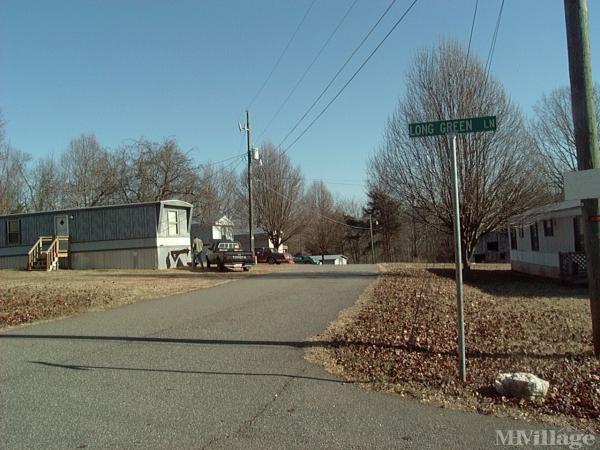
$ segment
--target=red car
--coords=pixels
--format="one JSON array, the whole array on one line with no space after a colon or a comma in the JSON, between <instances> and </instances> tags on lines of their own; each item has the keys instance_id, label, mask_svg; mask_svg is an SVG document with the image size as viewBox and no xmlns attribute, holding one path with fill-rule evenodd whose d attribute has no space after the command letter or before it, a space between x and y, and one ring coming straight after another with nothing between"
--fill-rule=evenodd
<instances>
[{"instance_id":1,"label":"red car","mask_svg":"<svg viewBox=\"0 0 600 450\"><path fill-rule=\"evenodd\" d=\"M272 249L266 248L260 248L255 251L258 263L280 264L282 263L293 264L294 262L292 255L289 253L285 253L277 252Z\"/></svg>"}]
</instances>

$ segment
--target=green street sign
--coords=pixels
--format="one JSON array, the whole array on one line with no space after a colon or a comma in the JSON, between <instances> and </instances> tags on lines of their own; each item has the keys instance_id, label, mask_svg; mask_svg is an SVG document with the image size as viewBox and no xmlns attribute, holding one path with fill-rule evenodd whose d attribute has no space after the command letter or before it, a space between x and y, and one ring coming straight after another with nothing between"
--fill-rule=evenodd
<instances>
[{"instance_id":1,"label":"green street sign","mask_svg":"<svg viewBox=\"0 0 600 450\"><path fill-rule=\"evenodd\" d=\"M486 116L484 117L466 118L432 122L416 123L409 124L409 137L422 137L464 133L496 131L496 116Z\"/></svg>"}]
</instances>

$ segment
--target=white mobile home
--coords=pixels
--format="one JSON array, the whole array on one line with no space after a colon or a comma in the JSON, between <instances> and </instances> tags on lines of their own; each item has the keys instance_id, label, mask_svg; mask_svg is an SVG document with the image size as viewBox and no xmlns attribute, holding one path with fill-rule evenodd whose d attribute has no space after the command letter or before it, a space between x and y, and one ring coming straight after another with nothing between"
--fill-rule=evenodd
<instances>
[{"instance_id":1,"label":"white mobile home","mask_svg":"<svg viewBox=\"0 0 600 450\"><path fill-rule=\"evenodd\" d=\"M189 250L190 244L189 226L192 212L192 204L177 200L71 209L0 216L0 268L54 268L93 269L128 268L161 269L186 265L190 260Z\"/></svg>"},{"instance_id":2,"label":"white mobile home","mask_svg":"<svg viewBox=\"0 0 600 450\"><path fill-rule=\"evenodd\" d=\"M233 232L234 222L226 216L223 216L212 224L208 224L192 223L191 228L191 237L198 236L206 246L217 240L233 240L234 238Z\"/></svg>"},{"instance_id":3,"label":"white mobile home","mask_svg":"<svg viewBox=\"0 0 600 450\"><path fill-rule=\"evenodd\" d=\"M509 226L511 268L516 271L554 278L561 278L576 281L586 278L586 264L581 223L581 208L579 200L551 204L530 210L521 215L511 218Z\"/></svg>"},{"instance_id":4,"label":"white mobile home","mask_svg":"<svg viewBox=\"0 0 600 450\"><path fill-rule=\"evenodd\" d=\"M338 265L344 265L348 264L348 258L343 255L339 254L337 255L324 255L323 260L323 264ZM321 260L321 258L317 256L318 257L314 257L315 259L320 260Z\"/></svg>"}]
</instances>

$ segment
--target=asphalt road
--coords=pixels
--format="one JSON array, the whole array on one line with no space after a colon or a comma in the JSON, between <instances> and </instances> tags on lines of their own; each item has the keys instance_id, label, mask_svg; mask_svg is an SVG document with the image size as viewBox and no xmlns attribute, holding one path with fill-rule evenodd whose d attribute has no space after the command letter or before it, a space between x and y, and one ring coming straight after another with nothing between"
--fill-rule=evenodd
<instances>
[{"instance_id":1,"label":"asphalt road","mask_svg":"<svg viewBox=\"0 0 600 450\"><path fill-rule=\"evenodd\" d=\"M497 430L532 428L530 424L427 406L389 394L369 392L340 380L303 358L308 338L324 330L340 311L352 304L377 275L373 266L320 267L299 265L282 272L247 279L195 292L58 321L24 327L0 334L0 448L30 448L242 448L246 449L285 448L434 448L447 449L495 447Z\"/></svg>"}]
</instances>

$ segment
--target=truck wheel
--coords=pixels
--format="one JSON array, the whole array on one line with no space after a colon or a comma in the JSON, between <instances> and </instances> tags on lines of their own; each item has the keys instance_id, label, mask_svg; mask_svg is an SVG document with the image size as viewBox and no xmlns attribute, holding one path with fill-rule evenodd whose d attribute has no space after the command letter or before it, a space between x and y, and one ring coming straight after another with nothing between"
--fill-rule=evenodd
<instances>
[{"instance_id":1,"label":"truck wheel","mask_svg":"<svg viewBox=\"0 0 600 450\"><path fill-rule=\"evenodd\" d=\"M267 259L267 263L272 264L276 263L275 262L275 259L272 257L268 257Z\"/></svg>"}]
</instances>

